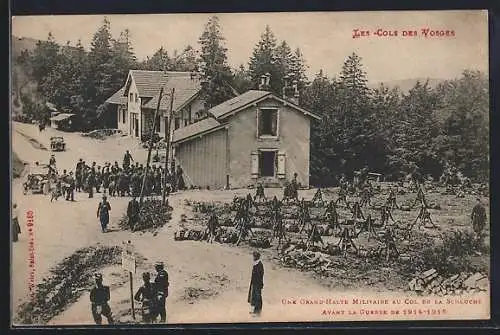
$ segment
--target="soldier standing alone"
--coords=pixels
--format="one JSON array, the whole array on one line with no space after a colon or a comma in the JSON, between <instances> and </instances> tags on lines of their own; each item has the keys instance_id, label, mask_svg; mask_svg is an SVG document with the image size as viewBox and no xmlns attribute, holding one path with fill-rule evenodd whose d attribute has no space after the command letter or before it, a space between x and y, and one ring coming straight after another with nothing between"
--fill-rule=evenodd
<instances>
[{"instance_id":1,"label":"soldier standing alone","mask_svg":"<svg viewBox=\"0 0 500 335\"><path fill-rule=\"evenodd\" d=\"M262 308L262 294L263 282L264 270L263 265L260 259L260 253L256 251L253 254L254 265L253 266L251 280L248 295L248 301L254 310L249 313L255 316L260 315Z\"/></svg>"},{"instance_id":2,"label":"soldier standing alone","mask_svg":"<svg viewBox=\"0 0 500 335\"><path fill-rule=\"evenodd\" d=\"M100 221L101 227L103 233L107 231L107 226L109 222L109 211L112 209L108 201L107 203L107 197L104 195L101 202L99 203L97 211L97 217Z\"/></svg>"},{"instance_id":3,"label":"soldier standing alone","mask_svg":"<svg viewBox=\"0 0 500 335\"><path fill-rule=\"evenodd\" d=\"M471 214L471 217L473 229L477 236L477 240L481 240L482 236L482 232L486 224L486 210L482 203L480 199L478 197L477 202L477 203L474 207Z\"/></svg>"},{"instance_id":4,"label":"soldier standing alone","mask_svg":"<svg viewBox=\"0 0 500 335\"><path fill-rule=\"evenodd\" d=\"M108 320L108 324L113 324L114 322L112 315L111 309L108 303L110 299L110 291L108 286L104 286L102 282L102 276L99 272L94 275L95 281L95 287L91 290L90 294L91 308L92 313L95 323L99 325L102 323L102 318L101 314L105 316Z\"/></svg>"}]
</instances>

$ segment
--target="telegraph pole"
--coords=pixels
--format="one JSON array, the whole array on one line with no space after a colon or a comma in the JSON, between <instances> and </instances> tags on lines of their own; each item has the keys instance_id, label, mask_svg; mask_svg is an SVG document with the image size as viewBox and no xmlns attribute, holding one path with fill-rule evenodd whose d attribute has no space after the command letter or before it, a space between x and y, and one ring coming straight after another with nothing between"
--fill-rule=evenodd
<instances>
[{"instance_id":1,"label":"telegraph pole","mask_svg":"<svg viewBox=\"0 0 500 335\"><path fill-rule=\"evenodd\" d=\"M164 183L162 193L162 201L164 205L167 205L166 194L166 189L167 179L169 168L169 160L171 141L171 126L173 115L173 105L175 90L173 87L170 96L170 105L167 124L165 128L166 150L165 164L164 177Z\"/></svg>"},{"instance_id":2,"label":"telegraph pole","mask_svg":"<svg viewBox=\"0 0 500 335\"><path fill-rule=\"evenodd\" d=\"M155 111L149 142L148 157L147 155L146 169L144 173L140 196L140 202L139 200L140 207L142 207L144 195L144 190L148 172L149 172L149 166L150 162L153 143L154 133L155 131L156 121L160 107L160 105L163 93L163 87L161 87L158 100L157 107Z\"/></svg>"}]
</instances>

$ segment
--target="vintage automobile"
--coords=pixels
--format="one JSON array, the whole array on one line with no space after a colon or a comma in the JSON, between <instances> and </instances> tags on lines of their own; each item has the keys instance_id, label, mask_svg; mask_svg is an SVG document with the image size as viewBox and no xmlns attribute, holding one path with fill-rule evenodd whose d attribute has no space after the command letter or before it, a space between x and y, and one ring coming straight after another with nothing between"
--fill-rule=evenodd
<instances>
[{"instance_id":1,"label":"vintage automobile","mask_svg":"<svg viewBox=\"0 0 500 335\"><path fill-rule=\"evenodd\" d=\"M65 151L66 147L66 143L64 142L64 138L60 136L56 136L58 137L52 137L50 138L51 144L50 142L51 150L54 151Z\"/></svg>"},{"instance_id":2,"label":"vintage automobile","mask_svg":"<svg viewBox=\"0 0 500 335\"><path fill-rule=\"evenodd\" d=\"M23 194L29 194L27 193L36 194L49 194L50 190L50 180L51 172L49 165L41 165L32 167L27 175L27 179L23 184Z\"/></svg>"}]
</instances>

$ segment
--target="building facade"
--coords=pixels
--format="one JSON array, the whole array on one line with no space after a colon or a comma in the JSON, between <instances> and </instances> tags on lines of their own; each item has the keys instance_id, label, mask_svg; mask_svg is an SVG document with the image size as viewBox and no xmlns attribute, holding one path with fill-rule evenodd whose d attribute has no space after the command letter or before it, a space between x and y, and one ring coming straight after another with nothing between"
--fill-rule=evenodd
<instances>
[{"instance_id":1,"label":"building facade","mask_svg":"<svg viewBox=\"0 0 500 335\"><path fill-rule=\"evenodd\" d=\"M198 75L190 72L154 71L130 70L125 85L106 101L116 107L116 128L121 130L125 134L141 140L148 140L152 130L161 137L165 136L169 112L171 107L174 118L172 122L172 134L175 129L183 127L195 122L205 113L204 102L200 97L201 81ZM159 112L155 121L155 111L159 104ZM172 88L174 92L173 101L171 102ZM163 93L160 101L160 91L163 87Z\"/></svg>"},{"instance_id":2,"label":"building facade","mask_svg":"<svg viewBox=\"0 0 500 335\"><path fill-rule=\"evenodd\" d=\"M281 187L297 173L297 180L304 187L309 187L310 137L311 120L320 118L289 101L278 97L270 92L262 90L251 90L208 110L208 118L174 131L173 140L176 163L182 167L187 186L216 189L225 188L243 188L261 183L268 187Z\"/></svg>"}]
</instances>

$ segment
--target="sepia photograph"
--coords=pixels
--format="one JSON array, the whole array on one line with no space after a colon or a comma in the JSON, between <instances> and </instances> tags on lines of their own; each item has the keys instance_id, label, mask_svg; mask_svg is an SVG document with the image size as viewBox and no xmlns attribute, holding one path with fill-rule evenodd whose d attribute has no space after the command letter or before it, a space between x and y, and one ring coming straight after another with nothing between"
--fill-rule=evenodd
<instances>
[{"instance_id":1,"label":"sepia photograph","mask_svg":"<svg viewBox=\"0 0 500 335\"><path fill-rule=\"evenodd\" d=\"M384 11L74 15L11 16L10 74L11 222L11 326L175 325L292 322L490 320L490 157L488 12L484 10L452 10L444 11Z\"/></svg>"}]
</instances>

